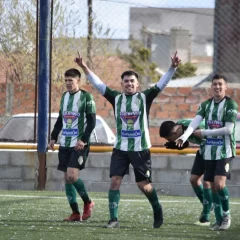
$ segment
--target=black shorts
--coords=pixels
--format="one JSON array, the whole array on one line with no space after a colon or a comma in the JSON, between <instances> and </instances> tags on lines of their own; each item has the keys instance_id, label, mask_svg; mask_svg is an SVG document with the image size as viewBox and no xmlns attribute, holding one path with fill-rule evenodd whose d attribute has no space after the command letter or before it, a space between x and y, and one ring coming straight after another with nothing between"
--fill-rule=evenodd
<instances>
[{"instance_id":1,"label":"black shorts","mask_svg":"<svg viewBox=\"0 0 240 240\"><path fill-rule=\"evenodd\" d=\"M219 160L205 160L205 170L206 168L204 175L204 181L214 182L215 175L216 176L226 176L228 180L229 178L230 180L230 171L233 157L231 158L230 158Z\"/></svg>"},{"instance_id":2,"label":"black shorts","mask_svg":"<svg viewBox=\"0 0 240 240\"><path fill-rule=\"evenodd\" d=\"M136 182L140 182L146 180L150 181L151 183L151 157L150 150L138 151L139 152L127 151L122 151L117 149L113 149L112 156L111 155L110 174L110 178L113 176L119 176L123 177L124 175L129 174L129 165L131 164L133 167L135 176L135 180Z\"/></svg>"},{"instance_id":3,"label":"black shorts","mask_svg":"<svg viewBox=\"0 0 240 240\"><path fill-rule=\"evenodd\" d=\"M193 175L202 176L204 174L205 168L204 161L201 154L199 153L199 149L196 154L194 162L192 167L191 174Z\"/></svg>"},{"instance_id":4,"label":"black shorts","mask_svg":"<svg viewBox=\"0 0 240 240\"><path fill-rule=\"evenodd\" d=\"M67 168L76 168L80 170L84 169L85 168L85 164L88 157L89 151L90 146L85 146L83 150L76 151L74 148L75 147L64 147L60 146L59 149L58 157L59 159L59 164L57 169L64 172L67 172Z\"/></svg>"}]
</instances>

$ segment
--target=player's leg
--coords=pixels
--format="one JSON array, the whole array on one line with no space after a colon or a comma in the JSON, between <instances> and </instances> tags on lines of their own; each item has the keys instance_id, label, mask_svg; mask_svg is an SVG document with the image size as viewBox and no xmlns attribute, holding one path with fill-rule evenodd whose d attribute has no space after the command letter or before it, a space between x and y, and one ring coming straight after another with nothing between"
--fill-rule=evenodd
<instances>
[{"instance_id":1,"label":"player's leg","mask_svg":"<svg viewBox=\"0 0 240 240\"><path fill-rule=\"evenodd\" d=\"M70 161L69 162L67 171L67 175L68 179L74 186L77 192L83 201L84 203L84 207L83 211L82 220L87 220L90 216L91 218L93 208L95 204L94 203L90 198L86 189L84 183L80 177L79 170L80 170L84 169L87 158L88 158L89 148L87 145L83 150L75 151L74 147L70 149L71 153Z\"/></svg>"},{"instance_id":2,"label":"player's leg","mask_svg":"<svg viewBox=\"0 0 240 240\"><path fill-rule=\"evenodd\" d=\"M127 153L122 151L114 149L111 157L110 170L110 175L111 181L110 188L108 194L109 209L110 219L106 225L103 227L108 228L119 228L120 226L118 219L118 210L120 199L120 190L119 190L121 185L122 179L124 175L129 173L129 163Z\"/></svg>"},{"instance_id":3,"label":"player's leg","mask_svg":"<svg viewBox=\"0 0 240 240\"><path fill-rule=\"evenodd\" d=\"M65 188L65 192L67 197L67 199L72 210L72 214L68 217L63 220L68 221L81 221L81 216L79 210L78 204L77 203L76 192L75 188L72 183L72 182L69 181L67 177L67 167L69 162L70 156L69 148L65 148L60 146L58 155L59 159L58 170L63 171L64 173Z\"/></svg>"},{"instance_id":4,"label":"player's leg","mask_svg":"<svg viewBox=\"0 0 240 240\"><path fill-rule=\"evenodd\" d=\"M220 230L227 230L231 225L231 220L229 202L229 196L228 189L226 185L226 180L227 178L230 179L230 166L232 159L231 157L230 159L226 159L217 161L217 165L215 175L214 183L215 187L220 199L222 207L223 212L223 216L221 225L219 229Z\"/></svg>"},{"instance_id":5,"label":"player's leg","mask_svg":"<svg viewBox=\"0 0 240 240\"><path fill-rule=\"evenodd\" d=\"M194 162L192 167L190 179L190 182L193 189L200 202L203 204L203 194L204 194L202 181L202 177L205 169L204 167L204 163L202 157L199 152L200 151L197 151Z\"/></svg>"},{"instance_id":6,"label":"player's leg","mask_svg":"<svg viewBox=\"0 0 240 240\"><path fill-rule=\"evenodd\" d=\"M219 230L219 228L222 222L222 209L220 199L215 187L214 182L216 165L216 161L214 160L205 160L205 166L204 181L209 182L211 183L212 197L212 202L213 204L216 221L213 225L212 224L211 230Z\"/></svg>"},{"instance_id":7,"label":"player's leg","mask_svg":"<svg viewBox=\"0 0 240 240\"><path fill-rule=\"evenodd\" d=\"M195 193L198 198L202 204L203 206L203 210L197 222L195 222L195 225L204 226L209 226L210 224L209 217L210 219L210 211L212 203L211 188L211 187L210 183L204 182L202 184L202 177L205 171L204 160L203 161L202 156L198 151L196 154L193 166L191 172L190 182Z\"/></svg>"},{"instance_id":8,"label":"player's leg","mask_svg":"<svg viewBox=\"0 0 240 240\"><path fill-rule=\"evenodd\" d=\"M202 195L204 196L203 203L203 215L206 220L209 221L209 223L208 227L210 224L209 218L210 220L210 213L213 208L212 196L211 183L212 182L204 181L203 182L203 188L204 186L203 190L204 194Z\"/></svg>"},{"instance_id":9,"label":"player's leg","mask_svg":"<svg viewBox=\"0 0 240 240\"><path fill-rule=\"evenodd\" d=\"M149 149L144 151L129 153L129 157L132 165L134 169L135 176L135 180L139 188L145 195L149 201L152 207L153 211L154 222L153 225L154 228L158 228L162 225L163 221L163 217L162 208L160 203L155 189L151 184L151 157Z\"/></svg>"}]
</instances>

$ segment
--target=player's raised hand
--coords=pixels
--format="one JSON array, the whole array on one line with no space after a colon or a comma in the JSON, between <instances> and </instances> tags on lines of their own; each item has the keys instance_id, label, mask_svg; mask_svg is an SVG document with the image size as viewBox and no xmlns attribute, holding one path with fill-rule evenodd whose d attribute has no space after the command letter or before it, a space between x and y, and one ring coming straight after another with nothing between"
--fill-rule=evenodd
<instances>
[{"instance_id":1,"label":"player's raised hand","mask_svg":"<svg viewBox=\"0 0 240 240\"><path fill-rule=\"evenodd\" d=\"M175 68L178 67L178 66L181 61L181 60L177 55L177 50L174 55L175 56L171 56L171 60L172 62L171 67Z\"/></svg>"},{"instance_id":2,"label":"player's raised hand","mask_svg":"<svg viewBox=\"0 0 240 240\"><path fill-rule=\"evenodd\" d=\"M88 67L87 66L85 62L84 62L83 58L79 52L80 51L77 51L78 55L79 56L75 58L74 61L75 62L82 68Z\"/></svg>"}]
</instances>

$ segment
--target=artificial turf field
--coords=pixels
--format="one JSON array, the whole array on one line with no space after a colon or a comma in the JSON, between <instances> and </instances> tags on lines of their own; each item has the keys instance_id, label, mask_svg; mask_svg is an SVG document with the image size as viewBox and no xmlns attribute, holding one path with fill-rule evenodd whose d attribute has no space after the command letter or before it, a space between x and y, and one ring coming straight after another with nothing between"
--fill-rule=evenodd
<instances>
[{"instance_id":1,"label":"artificial turf field","mask_svg":"<svg viewBox=\"0 0 240 240\"><path fill-rule=\"evenodd\" d=\"M71 223L62 221L63 218L69 216L70 210L64 192L34 191L0 191L0 240L102 240L121 240L125 239L134 240L138 239L145 240L155 239L170 240L175 240L180 239L184 240L209 239L240 240L240 199L232 198L230 202L232 221L232 225L230 229L226 231L212 231L207 227L194 226L193 223L197 221L201 211L201 205L197 198L189 197L164 196L158 195L162 204L164 215L164 224L158 229L152 229L153 218L151 206L143 195L133 195L121 194L119 213L120 229L107 229L103 228L109 219L107 193L89 193L90 197L96 203L93 216L84 222L79 222ZM82 206L82 202L78 198L79 206ZM211 220L214 221L214 216L211 212Z\"/></svg>"}]
</instances>

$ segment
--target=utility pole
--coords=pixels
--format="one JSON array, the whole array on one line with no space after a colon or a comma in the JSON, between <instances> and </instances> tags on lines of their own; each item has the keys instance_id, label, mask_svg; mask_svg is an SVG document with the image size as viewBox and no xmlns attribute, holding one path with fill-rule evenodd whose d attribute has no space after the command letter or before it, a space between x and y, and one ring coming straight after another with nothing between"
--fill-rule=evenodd
<instances>
[{"instance_id":1,"label":"utility pole","mask_svg":"<svg viewBox=\"0 0 240 240\"><path fill-rule=\"evenodd\" d=\"M92 68L92 41L93 31L92 27L93 29L93 25L92 8L92 0L88 0L88 28L87 45L87 65L91 70Z\"/></svg>"}]
</instances>

